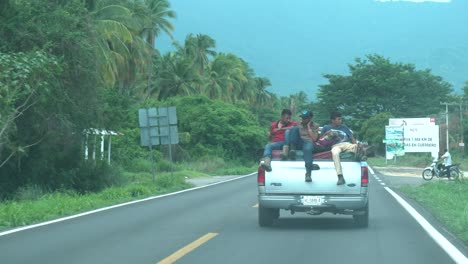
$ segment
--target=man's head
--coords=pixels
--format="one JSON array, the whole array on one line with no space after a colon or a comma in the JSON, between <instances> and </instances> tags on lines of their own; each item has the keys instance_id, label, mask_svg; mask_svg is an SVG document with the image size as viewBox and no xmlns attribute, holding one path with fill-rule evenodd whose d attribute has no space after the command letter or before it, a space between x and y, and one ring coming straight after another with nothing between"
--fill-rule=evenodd
<instances>
[{"instance_id":1,"label":"man's head","mask_svg":"<svg viewBox=\"0 0 468 264\"><path fill-rule=\"evenodd\" d=\"M342 116L340 112L336 112L336 111L331 113L330 118L331 123L333 126L337 126L341 125L343 120L342 121Z\"/></svg>"},{"instance_id":2,"label":"man's head","mask_svg":"<svg viewBox=\"0 0 468 264\"><path fill-rule=\"evenodd\" d=\"M449 150L446 148L445 147L444 152L447 152Z\"/></svg>"},{"instance_id":3,"label":"man's head","mask_svg":"<svg viewBox=\"0 0 468 264\"><path fill-rule=\"evenodd\" d=\"M313 112L309 110L303 110L300 115L301 119L302 119L302 123L306 124L307 123L313 118Z\"/></svg>"},{"instance_id":4,"label":"man's head","mask_svg":"<svg viewBox=\"0 0 468 264\"><path fill-rule=\"evenodd\" d=\"M291 112L289 109L283 109L281 113L281 121L282 123L286 123L290 121L292 113Z\"/></svg>"}]
</instances>

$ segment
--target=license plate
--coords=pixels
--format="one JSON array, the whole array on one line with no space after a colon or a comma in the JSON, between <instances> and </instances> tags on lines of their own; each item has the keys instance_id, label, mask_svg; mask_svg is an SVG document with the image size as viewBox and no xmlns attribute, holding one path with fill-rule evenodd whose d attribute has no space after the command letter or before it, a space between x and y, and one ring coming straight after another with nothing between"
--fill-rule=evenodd
<instances>
[{"instance_id":1,"label":"license plate","mask_svg":"<svg viewBox=\"0 0 468 264\"><path fill-rule=\"evenodd\" d=\"M322 205L324 196L302 196L301 199L302 204L305 205Z\"/></svg>"}]
</instances>

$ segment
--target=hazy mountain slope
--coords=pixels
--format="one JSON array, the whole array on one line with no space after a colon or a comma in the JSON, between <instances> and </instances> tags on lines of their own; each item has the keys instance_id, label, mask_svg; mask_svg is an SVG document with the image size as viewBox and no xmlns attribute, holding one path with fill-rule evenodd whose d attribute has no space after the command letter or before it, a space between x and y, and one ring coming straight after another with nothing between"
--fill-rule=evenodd
<instances>
[{"instance_id":1,"label":"hazy mountain slope","mask_svg":"<svg viewBox=\"0 0 468 264\"><path fill-rule=\"evenodd\" d=\"M464 81L468 80L468 18L468 1L458 0L448 4L437 3L377 2L370 0L230 0L171 0L172 7L177 13L178 17L174 22L176 29L174 33L176 40L182 42L187 34L192 33L208 34L217 41L217 52L232 52L246 60L254 69L258 75L270 78L273 85L269 90L284 96L304 89L314 98L317 87L327 81L321 77L323 73L347 74L347 63L353 63L354 58L363 56L370 53L377 53L390 58L394 61L415 64L419 69L428 68L454 85L455 91L460 91ZM169 38L163 37L157 40L157 46L163 52L171 50Z\"/></svg>"}]
</instances>

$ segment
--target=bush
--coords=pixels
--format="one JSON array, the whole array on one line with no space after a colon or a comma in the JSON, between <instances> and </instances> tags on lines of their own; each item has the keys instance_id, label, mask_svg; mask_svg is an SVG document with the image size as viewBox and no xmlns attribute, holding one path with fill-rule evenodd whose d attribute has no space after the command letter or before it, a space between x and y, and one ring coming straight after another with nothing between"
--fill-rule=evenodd
<instances>
[{"instance_id":1,"label":"bush","mask_svg":"<svg viewBox=\"0 0 468 264\"><path fill-rule=\"evenodd\" d=\"M37 200L42 197L47 193L38 185L26 185L28 186L21 187L17 190L14 196L14 199L20 201L30 201Z\"/></svg>"},{"instance_id":2,"label":"bush","mask_svg":"<svg viewBox=\"0 0 468 264\"><path fill-rule=\"evenodd\" d=\"M259 126L258 120L251 112L246 109L229 104L216 100L211 100L202 96L187 96L183 97L174 97L165 102L160 105L173 105L177 107L177 115L179 132L186 132L190 133L191 142L186 144L180 143L181 146L188 150L192 157L207 153L198 150L203 148L212 150L223 149L222 155L226 158L250 160L256 158L256 152L258 148L262 148L266 141L267 135L267 130ZM220 153L208 153L210 155Z\"/></svg>"},{"instance_id":3,"label":"bush","mask_svg":"<svg viewBox=\"0 0 468 264\"><path fill-rule=\"evenodd\" d=\"M141 185L132 185L127 189L130 196L133 197L137 197L145 195L148 195L152 193L152 191L149 187Z\"/></svg>"},{"instance_id":4,"label":"bush","mask_svg":"<svg viewBox=\"0 0 468 264\"><path fill-rule=\"evenodd\" d=\"M176 186L184 186L185 184L185 182L184 178L180 175L175 175L177 174L172 175L168 174L169 175L163 175L156 177L156 183L155 181L156 186L161 187L159 188L165 189L172 188Z\"/></svg>"},{"instance_id":5,"label":"bush","mask_svg":"<svg viewBox=\"0 0 468 264\"><path fill-rule=\"evenodd\" d=\"M79 193L98 192L104 189L113 185L121 185L123 181L120 170L118 168L108 165L106 161L84 161L80 163L80 167L62 173L62 176L66 179L66 183L65 188L70 188L77 191Z\"/></svg>"}]
</instances>

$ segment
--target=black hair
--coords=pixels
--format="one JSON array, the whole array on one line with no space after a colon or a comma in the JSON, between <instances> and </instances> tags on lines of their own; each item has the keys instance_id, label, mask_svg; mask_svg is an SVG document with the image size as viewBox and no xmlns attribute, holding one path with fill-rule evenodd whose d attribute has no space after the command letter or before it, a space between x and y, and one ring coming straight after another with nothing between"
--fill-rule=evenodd
<instances>
[{"instance_id":1,"label":"black hair","mask_svg":"<svg viewBox=\"0 0 468 264\"><path fill-rule=\"evenodd\" d=\"M340 112L334 111L336 112L332 112L330 115L330 119L333 120L339 117L342 117L342 114Z\"/></svg>"},{"instance_id":2,"label":"black hair","mask_svg":"<svg viewBox=\"0 0 468 264\"><path fill-rule=\"evenodd\" d=\"M284 114L291 115L292 115L292 112L288 109L283 109L281 113L281 115L286 115Z\"/></svg>"}]
</instances>

